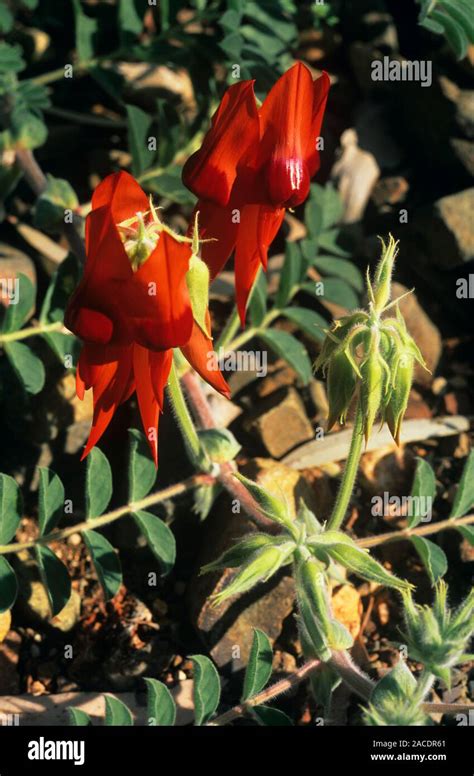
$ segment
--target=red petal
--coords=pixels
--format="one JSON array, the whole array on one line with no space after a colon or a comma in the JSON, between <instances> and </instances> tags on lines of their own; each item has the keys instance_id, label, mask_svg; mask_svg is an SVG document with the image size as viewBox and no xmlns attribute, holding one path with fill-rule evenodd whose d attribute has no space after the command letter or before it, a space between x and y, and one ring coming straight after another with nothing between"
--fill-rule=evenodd
<instances>
[{"instance_id":1,"label":"red petal","mask_svg":"<svg viewBox=\"0 0 474 776\"><path fill-rule=\"evenodd\" d=\"M157 350L163 350L183 345L191 335L193 320L191 304L186 279L191 251L189 244L178 242L166 232L162 232L156 248L148 259L134 275L132 282L127 290L126 308L128 315L134 318L135 328L135 340L141 345Z\"/></svg>"},{"instance_id":2,"label":"red petal","mask_svg":"<svg viewBox=\"0 0 474 776\"><path fill-rule=\"evenodd\" d=\"M317 140L320 136L321 130L330 84L330 78L324 70L321 77L314 82L313 87L313 100L312 121L310 135L306 150L306 156L310 178L314 176L320 165L319 152L316 147Z\"/></svg>"},{"instance_id":3,"label":"red petal","mask_svg":"<svg viewBox=\"0 0 474 776\"><path fill-rule=\"evenodd\" d=\"M106 344L110 341L113 331L113 323L107 316L97 311L83 307L78 312L75 324L75 331L80 338L86 341L102 344Z\"/></svg>"},{"instance_id":4,"label":"red petal","mask_svg":"<svg viewBox=\"0 0 474 776\"><path fill-rule=\"evenodd\" d=\"M150 351L138 345L134 345L133 350L133 366L138 403L144 431L152 453L155 464L157 467L157 438L159 407L155 395L151 379L150 364Z\"/></svg>"},{"instance_id":5,"label":"red petal","mask_svg":"<svg viewBox=\"0 0 474 776\"><path fill-rule=\"evenodd\" d=\"M230 203L224 208L211 202L200 200L197 205L194 212L199 211L200 236L205 239L211 239L210 242L201 243L201 256L208 266L213 280L223 268L235 246L239 227L240 211L235 202Z\"/></svg>"},{"instance_id":6,"label":"red petal","mask_svg":"<svg viewBox=\"0 0 474 776\"><path fill-rule=\"evenodd\" d=\"M107 176L95 189L92 199L92 210L96 210L104 205L110 208L112 214L113 222L117 224L132 217L138 212L145 212L149 210L149 203L146 195L136 180L128 173L124 171Z\"/></svg>"},{"instance_id":7,"label":"red petal","mask_svg":"<svg viewBox=\"0 0 474 776\"><path fill-rule=\"evenodd\" d=\"M203 379L219 392L230 399L230 389L222 375L219 369L212 368L217 362L216 356L213 350L212 340L206 336L195 321L192 336L187 345L181 348L182 353L190 364Z\"/></svg>"},{"instance_id":8,"label":"red petal","mask_svg":"<svg viewBox=\"0 0 474 776\"><path fill-rule=\"evenodd\" d=\"M266 269L268 249L276 234L282 222L285 212L283 208L270 208L260 205L250 205L243 208L241 223L235 253L235 274L236 296L237 305L242 325L245 326L245 315L249 295L255 279L260 261Z\"/></svg>"},{"instance_id":9,"label":"red petal","mask_svg":"<svg viewBox=\"0 0 474 776\"><path fill-rule=\"evenodd\" d=\"M173 351L170 349L165 351L155 352L151 352L149 357L151 381L156 400L161 411L163 411L164 399L164 389L167 383L172 363Z\"/></svg>"},{"instance_id":10,"label":"red petal","mask_svg":"<svg viewBox=\"0 0 474 776\"><path fill-rule=\"evenodd\" d=\"M259 133L258 113L253 90L253 81L243 81L232 86L227 89L213 118L211 127L205 137L201 148L188 159L183 170L183 183L200 198L208 199L222 206L228 203L237 172L237 167L248 150L253 149L258 141Z\"/></svg>"},{"instance_id":11,"label":"red petal","mask_svg":"<svg viewBox=\"0 0 474 776\"><path fill-rule=\"evenodd\" d=\"M264 102L260 112L261 126L260 163L265 174L269 199L275 205L292 207L304 201L308 195L310 178L306 160L306 154L311 135L313 99L313 81L309 69L299 61L281 77L272 88Z\"/></svg>"},{"instance_id":12,"label":"red petal","mask_svg":"<svg viewBox=\"0 0 474 776\"><path fill-rule=\"evenodd\" d=\"M131 348L122 348L117 354L117 349L112 349L113 354L118 357L113 360L107 361L102 364L89 364L90 374L94 380L93 389L94 411L92 427L86 447L81 458L82 461L98 441L108 426L117 407L121 402L128 387L132 368ZM107 357L107 348L103 348L104 357Z\"/></svg>"}]
</instances>

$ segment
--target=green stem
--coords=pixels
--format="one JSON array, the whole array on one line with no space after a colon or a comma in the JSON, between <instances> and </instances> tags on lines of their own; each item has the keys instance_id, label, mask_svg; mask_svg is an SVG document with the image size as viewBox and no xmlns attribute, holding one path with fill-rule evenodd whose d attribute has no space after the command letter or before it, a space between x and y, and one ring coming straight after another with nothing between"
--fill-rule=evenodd
<instances>
[{"instance_id":1,"label":"green stem","mask_svg":"<svg viewBox=\"0 0 474 776\"><path fill-rule=\"evenodd\" d=\"M174 360L173 361L167 386L169 398L191 462L199 471L205 471L209 470L209 462L200 442L195 426L183 395Z\"/></svg>"},{"instance_id":2,"label":"green stem","mask_svg":"<svg viewBox=\"0 0 474 776\"><path fill-rule=\"evenodd\" d=\"M0 334L0 345L2 345L9 342L21 340L34 336L56 331L63 331L64 325L61 321L48 324L41 324L29 327L16 331ZM63 332L68 334L70 332Z\"/></svg>"},{"instance_id":3,"label":"green stem","mask_svg":"<svg viewBox=\"0 0 474 776\"><path fill-rule=\"evenodd\" d=\"M354 486L356 476L362 451L363 441L363 419L362 412L359 402L357 406L349 453L344 470L333 510L327 525L327 530L338 530L344 519L349 503Z\"/></svg>"},{"instance_id":4,"label":"green stem","mask_svg":"<svg viewBox=\"0 0 474 776\"><path fill-rule=\"evenodd\" d=\"M38 545L45 545L55 541L59 541L84 530L89 530L99 528L131 513L146 509L156 504L172 498L202 485L211 484L212 480L208 474L197 474L183 481L151 494L140 500L125 505L98 517L89 519L63 529L57 530L29 541L13 543L6 545L0 545L0 556L12 553L16 553L26 549L30 549Z\"/></svg>"},{"instance_id":5,"label":"green stem","mask_svg":"<svg viewBox=\"0 0 474 776\"><path fill-rule=\"evenodd\" d=\"M47 72L38 76L28 79L29 82L38 85L47 85L64 78L65 73L64 66L51 71ZM83 75L87 74L88 70L101 62L105 58L97 57L89 60L85 60L79 63L73 65L73 70L74 76Z\"/></svg>"},{"instance_id":6,"label":"green stem","mask_svg":"<svg viewBox=\"0 0 474 776\"><path fill-rule=\"evenodd\" d=\"M215 345L215 350L217 351L221 348L225 348L232 340L240 327L240 320L236 306L234 306L232 313Z\"/></svg>"}]
</instances>

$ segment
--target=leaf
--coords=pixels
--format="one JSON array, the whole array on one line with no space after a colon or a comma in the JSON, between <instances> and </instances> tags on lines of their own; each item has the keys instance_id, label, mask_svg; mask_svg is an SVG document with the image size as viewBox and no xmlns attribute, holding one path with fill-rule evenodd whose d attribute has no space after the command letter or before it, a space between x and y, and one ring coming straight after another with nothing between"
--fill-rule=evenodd
<instances>
[{"instance_id":1,"label":"leaf","mask_svg":"<svg viewBox=\"0 0 474 776\"><path fill-rule=\"evenodd\" d=\"M253 712L260 722L264 725L270 727L293 726L293 722L291 720L285 713L278 709L263 705L253 707Z\"/></svg>"},{"instance_id":2,"label":"leaf","mask_svg":"<svg viewBox=\"0 0 474 776\"><path fill-rule=\"evenodd\" d=\"M269 638L265 633L257 628L254 628L253 641L245 674L242 698L242 702L247 700L264 688L270 678L272 671L273 652Z\"/></svg>"},{"instance_id":3,"label":"leaf","mask_svg":"<svg viewBox=\"0 0 474 776\"><path fill-rule=\"evenodd\" d=\"M364 287L364 281L362 275L355 265L350 260L329 256L316 256L311 263L323 274L342 278L347 283L358 292L362 292Z\"/></svg>"},{"instance_id":4,"label":"leaf","mask_svg":"<svg viewBox=\"0 0 474 776\"><path fill-rule=\"evenodd\" d=\"M326 336L324 331L328 326L328 322L320 315L314 311L301 307L288 307L282 310L283 315L298 325L302 331L317 342L323 342Z\"/></svg>"},{"instance_id":5,"label":"leaf","mask_svg":"<svg viewBox=\"0 0 474 776\"><path fill-rule=\"evenodd\" d=\"M9 543L14 536L20 523L23 511L23 503L20 490L16 482L11 476L1 473L0 476L0 544L4 545Z\"/></svg>"},{"instance_id":6,"label":"leaf","mask_svg":"<svg viewBox=\"0 0 474 776\"><path fill-rule=\"evenodd\" d=\"M436 494L436 481L434 472L431 466L422 458L418 457L416 467L411 493L412 500L412 514L408 517L407 522L408 528L414 528L420 523L427 513L423 514L424 510L421 509L422 504L430 503L430 509Z\"/></svg>"},{"instance_id":7,"label":"leaf","mask_svg":"<svg viewBox=\"0 0 474 776\"><path fill-rule=\"evenodd\" d=\"M215 428L203 429L198 430L198 437L201 444L209 458L212 462L221 463L229 462L235 459L241 449L241 445L237 441L231 431L225 428L221 429Z\"/></svg>"},{"instance_id":8,"label":"leaf","mask_svg":"<svg viewBox=\"0 0 474 776\"><path fill-rule=\"evenodd\" d=\"M25 67L25 63L22 57L22 48L18 45L10 45L4 41L0 41L0 73L14 73L21 72Z\"/></svg>"},{"instance_id":9,"label":"leaf","mask_svg":"<svg viewBox=\"0 0 474 776\"><path fill-rule=\"evenodd\" d=\"M468 513L470 509L474 506L474 450L471 450L466 463L464 467L460 482L456 493L450 517L451 519L463 516Z\"/></svg>"},{"instance_id":10,"label":"leaf","mask_svg":"<svg viewBox=\"0 0 474 776\"><path fill-rule=\"evenodd\" d=\"M262 323L267 309L267 283L265 275L262 271L259 271L257 278L252 288L248 306L251 325L257 328Z\"/></svg>"},{"instance_id":11,"label":"leaf","mask_svg":"<svg viewBox=\"0 0 474 776\"><path fill-rule=\"evenodd\" d=\"M461 526L457 527L457 529L464 539L468 541L471 546L474 546L474 526L470 526L466 525L467 526Z\"/></svg>"},{"instance_id":12,"label":"leaf","mask_svg":"<svg viewBox=\"0 0 474 776\"><path fill-rule=\"evenodd\" d=\"M153 726L174 726L176 717L176 706L172 695L168 688L164 683L152 678L145 678L147 689L147 713L148 725Z\"/></svg>"},{"instance_id":13,"label":"leaf","mask_svg":"<svg viewBox=\"0 0 474 776\"><path fill-rule=\"evenodd\" d=\"M226 568L235 568L244 564L257 551L265 546L269 546L279 540L269 534L263 533L252 533L251 535L237 542L230 547L217 559L202 567L200 574L207 573L216 570Z\"/></svg>"},{"instance_id":14,"label":"leaf","mask_svg":"<svg viewBox=\"0 0 474 776\"><path fill-rule=\"evenodd\" d=\"M337 241L339 234L339 229L333 229L317 235L319 248L342 258L346 258L350 257L350 252L340 246Z\"/></svg>"},{"instance_id":15,"label":"leaf","mask_svg":"<svg viewBox=\"0 0 474 776\"><path fill-rule=\"evenodd\" d=\"M410 538L426 569L433 585L446 573L448 566L447 558L443 550L435 543L423 537L417 536L412 536Z\"/></svg>"},{"instance_id":16,"label":"leaf","mask_svg":"<svg viewBox=\"0 0 474 776\"><path fill-rule=\"evenodd\" d=\"M36 291L34 286L30 279L22 273L18 273L17 277L13 282L15 288L3 320L2 333L5 333L20 330L33 313L35 307Z\"/></svg>"},{"instance_id":17,"label":"leaf","mask_svg":"<svg viewBox=\"0 0 474 776\"><path fill-rule=\"evenodd\" d=\"M27 392L34 395L38 394L43 388L45 380L45 370L42 361L32 352L28 346L21 342L14 341L5 343L4 348L5 352L16 375Z\"/></svg>"},{"instance_id":18,"label":"leaf","mask_svg":"<svg viewBox=\"0 0 474 776\"><path fill-rule=\"evenodd\" d=\"M72 726L88 726L92 724L91 718L87 713L80 709L75 707L68 707L69 721Z\"/></svg>"},{"instance_id":19,"label":"leaf","mask_svg":"<svg viewBox=\"0 0 474 776\"><path fill-rule=\"evenodd\" d=\"M89 551L94 567L105 596L106 600L113 598L119 590L122 583L122 574L120 561L116 552L108 540L101 534L92 530L88 530L81 533Z\"/></svg>"},{"instance_id":20,"label":"leaf","mask_svg":"<svg viewBox=\"0 0 474 776\"><path fill-rule=\"evenodd\" d=\"M328 545L323 549L337 562L344 566L350 571L366 579L391 587L402 590L406 590L409 586L407 582L398 578L389 572L368 553L359 547L341 543Z\"/></svg>"},{"instance_id":21,"label":"leaf","mask_svg":"<svg viewBox=\"0 0 474 776\"><path fill-rule=\"evenodd\" d=\"M94 447L89 454L87 459L86 480L86 514L88 519L100 516L106 509L110 501L113 492L112 475L111 468L108 460L102 451L98 448Z\"/></svg>"},{"instance_id":22,"label":"leaf","mask_svg":"<svg viewBox=\"0 0 474 776\"><path fill-rule=\"evenodd\" d=\"M213 484L200 486L194 489L193 496L194 499L193 510L199 517L202 521L207 518L217 498L223 490L222 486L217 481Z\"/></svg>"},{"instance_id":23,"label":"leaf","mask_svg":"<svg viewBox=\"0 0 474 776\"><path fill-rule=\"evenodd\" d=\"M113 696L109 695L105 695L105 726L133 726L134 723L132 714L129 708L124 703Z\"/></svg>"},{"instance_id":24,"label":"leaf","mask_svg":"<svg viewBox=\"0 0 474 776\"><path fill-rule=\"evenodd\" d=\"M78 261L74 254L69 253L66 257L59 265L52 277L45 295L39 318L40 323L58 322L63 321L67 303L79 280L80 274L80 269ZM70 340L73 340L73 336L59 334L59 336L66 337Z\"/></svg>"},{"instance_id":25,"label":"leaf","mask_svg":"<svg viewBox=\"0 0 474 776\"><path fill-rule=\"evenodd\" d=\"M256 483L239 473L233 474L244 486L250 493L257 503L264 515L277 522L285 526L291 526L292 522L291 517L289 517L287 505L283 500L277 498L267 491L267 489Z\"/></svg>"},{"instance_id":26,"label":"leaf","mask_svg":"<svg viewBox=\"0 0 474 776\"><path fill-rule=\"evenodd\" d=\"M312 366L306 350L302 344L297 339L287 332L280 330L272 329L260 332L258 332L259 336L267 346L271 348L277 355L285 360L294 370L297 374L305 386L311 381L312 375Z\"/></svg>"},{"instance_id":27,"label":"leaf","mask_svg":"<svg viewBox=\"0 0 474 776\"><path fill-rule=\"evenodd\" d=\"M219 702L221 689L219 676L215 666L209 658L201 655L195 655L190 657L193 662L194 674L193 693L195 712L195 724L199 726L207 723L216 710Z\"/></svg>"},{"instance_id":28,"label":"leaf","mask_svg":"<svg viewBox=\"0 0 474 776\"><path fill-rule=\"evenodd\" d=\"M305 224L307 228L308 234L311 237L317 238L322 231L323 219L323 213L322 204L312 197L307 202L304 213Z\"/></svg>"},{"instance_id":29,"label":"leaf","mask_svg":"<svg viewBox=\"0 0 474 776\"><path fill-rule=\"evenodd\" d=\"M97 31L98 25L97 20L90 17L85 14L82 7L81 0L72 0L75 20L75 43L79 61L80 62L93 58L94 54L94 37Z\"/></svg>"},{"instance_id":30,"label":"leaf","mask_svg":"<svg viewBox=\"0 0 474 776\"><path fill-rule=\"evenodd\" d=\"M126 105L128 128L128 138L129 148L132 155L132 172L135 177L139 176L152 164L155 151L151 152L148 147L148 136L152 123L152 118L146 113L139 108L133 105Z\"/></svg>"},{"instance_id":31,"label":"leaf","mask_svg":"<svg viewBox=\"0 0 474 776\"><path fill-rule=\"evenodd\" d=\"M439 9L430 13L431 20L443 27L445 37L455 54L458 60L463 59L466 55L469 44L469 41L462 26L454 19Z\"/></svg>"},{"instance_id":32,"label":"leaf","mask_svg":"<svg viewBox=\"0 0 474 776\"><path fill-rule=\"evenodd\" d=\"M326 277L313 283L304 283L302 288L320 300L327 302L333 302L348 310L352 310L358 307L359 301L357 295L351 286L342 279L334 277Z\"/></svg>"},{"instance_id":33,"label":"leaf","mask_svg":"<svg viewBox=\"0 0 474 776\"><path fill-rule=\"evenodd\" d=\"M39 470L39 493L38 502L40 535L49 534L61 517L63 513L65 494L64 486L59 476L49 469L42 466Z\"/></svg>"},{"instance_id":34,"label":"leaf","mask_svg":"<svg viewBox=\"0 0 474 776\"><path fill-rule=\"evenodd\" d=\"M151 457L148 443L144 434L135 429L129 429L129 456L128 471L129 493L129 502L133 502L144 498L150 491L155 483L157 474L153 459Z\"/></svg>"},{"instance_id":35,"label":"leaf","mask_svg":"<svg viewBox=\"0 0 474 776\"><path fill-rule=\"evenodd\" d=\"M71 593L71 581L66 567L51 549L45 545L37 545L35 548L37 561L41 578L47 593L53 618L62 610L69 600Z\"/></svg>"},{"instance_id":36,"label":"leaf","mask_svg":"<svg viewBox=\"0 0 474 776\"><path fill-rule=\"evenodd\" d=\"M141 33L143 26L143 18L140 14L137 7L138 3L134 0L119 0L118 17L118 27L119 33L123 42L127 43L130 36L136 37ZM140 11L142 11L143 7L140 7Z\"/></svg>"},{"instance_id":37,"label":"leaf","mask_svg":"<svg viewBox=\"0 0 474 776\"><path fill-rule=\"evenodd\" d=\"M181 168L175 165L171 165L157 175L144 177L143 184L146 189L179 204L188 205L194 205L196 201L195 196L183 185L181 177Z\"/></svg>"},{"instance_id":38,"label":"leaf","mask_svg":"<svg viewBox=\"0 0 474 776\"><path fill-rule=\"evenodd\" d=\"M15 573L7 559L3 556L0 556L0 613L4 612L10 609L15 602L18 592L18 585Z\"/></svg>"},{"instance_id":39,"label":"leaf","mask_svg":"<svg viewBox=\"0 0 474 776\"><path fill-rule=\"evenodd\" d=\"M302 261L301 251L297 242L288 242L286 246L285 257L280 277L278 289L276 297L276 305L279 309L283 308L294 292L297 287L301 277Z\"/></svg>"},{"instance_id":40,"label":"leaf","mask_svg":"<svg viewBox=\"0 0 474 776\"><path fill-rule=\"evenodd\" d=\"M373 691L370 699L376 706L383 705L389 695L402 701L404 701L415 693L417 682L403 659L400 659L393 669L384 675L377 683Z\"/></svg>"},{"instance_id":41,"label":"leaf","mask_svg":"<svg viewBox=\"0 0 474 776\"><path fill-rule=\"evenodd\" d=\"M173 533L163 520L153 514L143 511L132 513L137 526L144 535L151 550L161 566L164 575L168 574L174 566L176 554L176 545Z\"/></svg>"},{"instance_id":42,"label":"leaf","mask_svg":"<svg viewBox=\"0 0 474 776\"><path fill-rule=\"evenodd\" d=\"M70 210L74 211L78 206L78 200L76 195L70 184L66 180L53 177L48 173L46 186L37 199L35 206L33 222L36 227L43 230L53 232L60 232L64 224L65 210Z\"/></svg>"}]
</instances>

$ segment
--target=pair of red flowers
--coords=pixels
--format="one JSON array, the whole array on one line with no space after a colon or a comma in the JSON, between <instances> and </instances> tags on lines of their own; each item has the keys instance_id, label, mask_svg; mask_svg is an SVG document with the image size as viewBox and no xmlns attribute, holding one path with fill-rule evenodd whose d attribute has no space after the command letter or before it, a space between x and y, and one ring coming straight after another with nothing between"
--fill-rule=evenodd
<instances>
[{"instance_id":1,"label":"pair of red flowers","mask_svg":"<svg viewBox=\"0 0 474 776\"><path fill-rule=\"evenodd\" d=\"M212 344L207 307L203 317L188 287L190 265L197 260L191 242L179 237L161 223L142 189L127 172L107 176L94 192L91 211L86 222L86 263L83 278L69 302L65 318L66 326L84 341L76 376L78 397L82 398L86 389L93 388L94 408L93 426L83 456L87 455L106 429L118 405L136 392L142 421L154 458L157 463L157 425L172 361L172 348L178 348L196 371L226 397L230 391L220 372L212 369ZM201 243L201 254L214 278L235 249L236 299L243 324L249 294L260 262L266 267L267 251L283 220L285 209L302 203L308 195L310 180L320 165L317 147L330 81L325 73L314 83L309 69L298 62L278 80L259 109L256 104L252 81L241 82L227 89L200 150L189 159L183 170L183 182L200 198L196 207L203 236L214 239Z\"/></svg>"}]
</instances>

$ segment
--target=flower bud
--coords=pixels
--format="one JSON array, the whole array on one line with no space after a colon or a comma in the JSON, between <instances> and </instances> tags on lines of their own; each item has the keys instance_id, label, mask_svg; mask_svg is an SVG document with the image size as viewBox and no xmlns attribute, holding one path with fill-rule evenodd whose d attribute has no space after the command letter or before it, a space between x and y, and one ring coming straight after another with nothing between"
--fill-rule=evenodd
<instances>
[{"instance_id":1,"label":"flower bud","mask_svg":"<svg viewBox=\"0 0 474 776\"><path fill-rule=\"evenodd\" d=\"M189 269L186 275L186 281L190 297L193 314L195 320L207 337L211 337L208 311L209 291L209 269L205 262L196 254L192 253L189 264Z\"/></svg>"},{"instance_id":2,"label":"flower bud","mask_svg":"<svg viewBox=\"0 0 474 776\"><path fill-rule=\"evenodd\" d=\"M403 353L400 357L398 361L393 379L393 387L391 390L389 400L385 409L384 417L389 427L391 433L397 445L400 445L400 434L402 421L405 414L408 403L413 378L414 366L414 357L408 353Z\"/></svg>"},{"instance_id":3,"label":"flower bud","mask_svg":"<svg viewBox=\"0 0 474 776\"><path fill-rule=\"evenodd\" d=\"M286 562L293 552L295 548L295 544L290 541L278 544L274 543L270 546L265 546L254 554L246 565L243 566L231 582L219 593L213 596L213 605L216 606L220 604L225 600L233 595L242 593L250 589L260 582L265 582Z\"/></svg>"},{"instance_id":4,"label":"flower bud","mask_svg":"<svg viewBox=\"0 0 474 776\"><path fill-rule=\"evenodd\" d=\"M296 565L295 579L299 612L304 631L309 639L319 657L324 660L328 659L330 655L329 645L332 637L332 626L330 614L330 604L326 581L322 564L313 557L302 558L300 557Z\"/></svg>"},{"instance_id":5,"label":"flower bud","mask_svg":"<svg viewBox=\"0 0 474 776\"><path fill-rule=\"evenodd\" d=\"M373 285L374 306L377 313L381 313L389 301L391 296L391 281L394 263L398 250L398 241L395 241L392 235L389 235L389 241L387 246L381 238L382 246L382 255L376 270Z\"/></svg>"},{"instance_id":6,"label":"flower bud","mask_svg":"<svg viewBox=\"0 0 474 776\"><path fill-rule=\"evenodd\" d=\"M327 430L329 431L337 420L344 425L349 406L353 397L356 385L356 379L353 367L344 351L332 356L329 363L327 382L327 392L329 407Z\"/></svg>"},{"instance_id":7,"label":"flower bud","mask_svg":"<svg viewBox=\"0 0 474 776\"><path fill-rule=\"evenodd\" d=\"M360 400L363 417L363 429L366 442L368 441L375 421L381 407L383 399L385 371L383 364L383 360L378 351L375 342L377 338L373 337L369 354L361 365L360 370L362 377L360 389Z\"/></svg>"}]
</instances>

